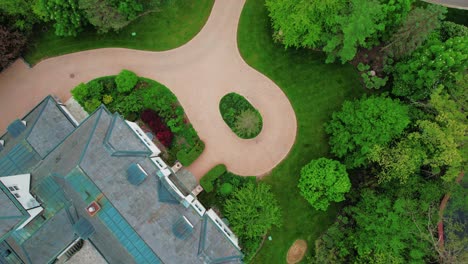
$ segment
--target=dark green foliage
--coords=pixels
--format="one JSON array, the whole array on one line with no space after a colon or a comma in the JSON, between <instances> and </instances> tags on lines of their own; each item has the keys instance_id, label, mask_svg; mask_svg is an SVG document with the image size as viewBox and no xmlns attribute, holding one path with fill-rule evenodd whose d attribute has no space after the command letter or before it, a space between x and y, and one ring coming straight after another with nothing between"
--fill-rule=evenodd
<instances>
[{"instance_id":1,"label":"dark green foliage","mask_svg":"<svg viewBox=\"0 0 468 264\"><path fill-rule=\"evenodd\" d=\"M242 252L244 255L243 262L246 263L250 263L250 261L254 258L255 254L259 248L263 239L260 235L259 237L249 238L241 238L240 240L240 244L242 247Z\"/></svg>"},{"instance_id":2,"label":"dark green foliage","mask_svg":"<svg viewBox=\"0 0 468 264\"><path fill-rule=\"evenodd\" d=\"M426 228L436 226L436 211L437 205L445 189L440 188L441 183L424 180L421 176L415 176L408 181L404 188L397 185L386 185L381 189L375 190L365 189L360 191L360 199L357 204L345 208L345 215L338 220L321 238L318 242L320 246L316 254L320 260L325 256L341 263L383 263L376 261L380 260L384 263L414 263L431 262L434 256L432 248L430 234Z\"/></svg>"},{"instance_id":3,"label":"dark green foliage","mask_svg":"<svg viewBox=\"0 0 468 264\"><path fill-rule=\"evenodd\" d=\"M271 187L263 182L256 185L252 184L248 184L244 187L236 191L226 202L224 210L233 231L240 237L249 239L250 238L260 237L266 234L267 231L274 226L281 226L282 222L281 216L281 212L276 199L270 191Z\"/></svg>"},{"instance_id":4,"label":"dark green foliage","mask_svg":"<svg viewBox=\"0 0 468 264\"><path fill-rule=\"evenodd\" d=\"M33 14L34 5L36 1L34 0L0 0L0 24L6 26L14 31L19 31L27 35L32 31L34 24L38 22L38 17Z\"/></svg>"},{"instance_id":5,"label":"dark green foliage","mask_svg":"<svg viewBox=\"0 0 468 264\"><path fill-rule=\"evenodd\" d=\"M219 190L219 194L222 196L226 196L230 195L233 191L233 185L229 183L224 183L220 186Z\"/></svg>"},{"instance_id":6,"label":"dark green foliage","mask_svg":"<svg viewBox=\"0 0 468 264\"><path fill-rule=\"evenodd\" d=\"M345 199L344 195L350 190L351 184L348 175L346 171L346 167L339 162L334 160L324 158L320 158L312 161L301 169L301 177L299 181L298 187L302 195L315 209L319 210L326 211L331 201L332 202L340 202Z\"/></svg>"},{"instance_id":7,"label":"dark green foliage","mask_svg":"<svg viewBox=\"0 0 468 264\"><path fill-rule=\"evenodd\" d=\"M468 38L464 37L455 37L443 42L437 41L433 41L427 44L416 51L408 58L396 64L393 73L395 79L392 93L398 96L405 96L412 100L423 100L429 97L434 90L440 86L450 86L463 76L463 71L468 68Z\"/></svg>"},{"instance_id":8,"label":"dark green foliage","mask_svg":"<svg viewBox=\"0 0 468 264\"><path fill-rule=\"evenodd\" d=\"M91 24L97 28L98 32L105 33L111 30L117 31L130 23L143 9L142 4L134 0L119 1L103 0L78 0L80 9L84 11L85 15L89 22Z\"/></svg>"},{"instance_id":9,"label":"dark green foliage","mask_svg":"<svg viewBox=\"0 0 468 264\"><path fill-rule=\"evenodd\" d=\"M383 51L395 58L399 59L410 54L424 43L429 37L432 32L440 27L441 21L442 21L447 10L445 7L437 5L428 5L425 7L416 7L410 11L406 19L399 29L392 36L389 41L389 44L382 48Z\"/></svg>"},{"instance_id":10,"label":"dark green foliage","mask_svg":"<svg viewBox=\"0 0 468 264\"><path fill-rule=\"evenodd\" d=\"M448 21L443 21L441 25L441 33L440 33L442 42L443 41L445 41L451 38L456 37L468 37L468 27L463 25L458 24Z\"/></svg>"},{"instance_id":11,"label":"dark green foliage","mask_svg":"<svg viewBox=\"0 0 468 264\"><path fill-rule=\"evenodd\" d=\"M115 82L117 86L117 90L121 93L127 93L131 91L134 88L138 81L138 77L134 72L127 70L123 69L117 76L116 75Z\"/></svg>"},{"instance_id":12,"label":"dark green foliage","mask_svg":"<svg viewBox=\"0 0 468 264\"><path fill-rule=\"evenodd\" d=\"M44 15L43 20L48 21L54 22L55 34L59 36L76 36L83 28L86 25L87 21L84 16L84 12L80 9L79 10L78 0L38 0L37 5L38 5L37 9L44 13L39 14Z\"/></svg>"},{"instance_id":13,"label":"dark green foliage","mask_svg":"<svg viewBox=\"0 0 468 264\"><path fill-rule=\"evenodd\" d=\"M188 166L192 164L201 154L205 147L204 141L198 140L197 142L193 144L193 145L189 143L189 146L191 146L191 148L185 148L177 152L177 160L184 166ZM193 136L197 136L195 131Z\"/></svg>"},{"instance_id":14,"label":"dark green foliage","mask_svg":"<svg viewBox=\"0 0 468 264\"><path fill-rule=\"evenodd\" d=\"M355 101L346 101L343 105L341 111L333 114L332 119L326 126L326 131L330 136L330 144L332 153L339 157L344 159L348 168L356 168L367 164L368 155L374 145L384 145L388 143L396 137L400 136L403 131L410 122L408 114L408 107L402 104L398 100L394 100L384 97L372 97L367 98L365 97Z\"/></svg>"},{"instance_id":15,"label":"dark green foliage","mask_svg":"<svg viewBox=\"0 0 468 264\"><path fill-rule=\"evenodd\" d=\"M200 181L200 184L206 192L212 192L214 188L214 183L216 179L226 172L226 166L223 164L219 164L214 167L208 172L204 175Z\"/></svg>"},{"instance_id":16,"label":"dark green foliage","mask_svg":"<svg viewBox=\"0 0 468 264\"><path fill-rule=\"evenodd\" d=\"M256 137L260 132L262 128L262 118L259 112L242 96L236 93L229 93L222 98L220 102L219 108L223 119L233 132L235 132L239 137L247 139Z\"/></svg>"}]
</instances>

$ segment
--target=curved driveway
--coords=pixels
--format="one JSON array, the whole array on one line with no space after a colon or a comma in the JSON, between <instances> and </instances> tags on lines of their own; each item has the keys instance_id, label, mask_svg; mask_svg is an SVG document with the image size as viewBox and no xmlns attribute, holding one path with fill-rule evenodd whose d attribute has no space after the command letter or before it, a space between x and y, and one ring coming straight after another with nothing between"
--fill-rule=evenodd
<instances>
[{"instance_id":1,"label":"curved driveway","mask_svg":"<svg viewBox=\"0 0 468 264\"><path fill-rule=\"evenodd\" d=\"M294 111L283 91L269 79L246 64L241 57L237 48L237 25L245 0L216 0L211 14L206 24L197 36L185 45L169 51L159 52L152 52L115 48L98 49L74 53L45 60L30 69L20 59L0 75L0 134L13 119L24 115L43 98L49 94L56 94L64 101L70 97L70 90L81 82L86 82L100 76L116 74L123 68L131 70L142 76L154 79L164 84L172 90L178 98L195 128L206 145L206 149L197 161L188 168L199 178L212 167L220 162L226 164L228 169L236 174L262 176L275 167L288 153L294 143L297 125ZM263 118L263 130L256 138L248 140L238 138L224 122L219 112L218 105L222 96L230 92L236 92L245 96L260 112Z\"/></svg>"}]
</instances>

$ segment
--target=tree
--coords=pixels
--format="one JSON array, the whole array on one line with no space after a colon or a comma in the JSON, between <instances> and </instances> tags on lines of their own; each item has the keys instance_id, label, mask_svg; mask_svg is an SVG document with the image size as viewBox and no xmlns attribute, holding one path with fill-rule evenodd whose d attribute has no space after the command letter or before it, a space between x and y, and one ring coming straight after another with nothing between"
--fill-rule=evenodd
<instances>
[{"instance_id":1,"label":"tree","mask_svg":"<svg viewBox=\"0 0 468 264\"><path fill-rule=\"evenodd\" d=\"M394 85L392 93L398 96L405 96L412 100L423 100L428 98L432 93L436 89L440 86L449 86L464 76L463 71L468 68L468 54L466 51L468 48L468 38L464 37L454 37L444 42L438 41L433 41L424 46L412 53L410 57L396 64L394 70Z\"/></svg>"},{"instance_id":2,"label":"tree","mask_svg":"<svg viewBox=\"0 0 468 264\"><path fill-rule=\"evenodd\" d=\"M29 33L32 29L33 25L39 20L38 17L32 14L32 9L35 0L0 0L0 11L1 15L6 17L6 21L2 21L2 25L4 23L10 27L20 31L24 33Z\"/></svg>"},{"instance_id":3,"label":"tree","mask_svg":"<svg viewBox=\"0 0 468 264\"><path fill-rule=\"evenodd\" d=\"M301 47L320 48L324 46L329 38L329 34L337 27L339 14L346 6L345 1L336 0L316 1L300 0L296 1L282 0L267 0L266 3L272 21L272 25L275 31L275 38L283 43L287 47Z\"/></svg>"},{"instance_id":4,"label":"tree","mask_svg":"<svg viewBox=\"0 0 468 264\"><path fill-rule=\"evenodd\" d=\"M133 72L124 69L116 76L115 81L117 85L117 89L119 93L126 93L130 91L134 88L138 81L138 76Z\"/></svg>"},{"instance_id":5,"label":"tree","mask_svg":"<svg viewBox=\"0 0 468 264\"><path fill-rule=\"evenodd\" d=\"M19 57L20 53L26 42L26 38L18 31L11 31L4 26L0 26L0 72L4 69L17 58Z\"/></svg>"},{"instance_id":6,"label":"tree","mask_svg":"<svg viewBox=\"0 0 468 264\"><path fill-rule=\"evenodd\" d=\"M265 235L266 232L273 226L281 226L281 213L277 202L273 194L271 193L269 185L262 183L257 184L259 185L249 184L233 193L231 197L225 202L225 214L229 221L234 232L239 236L245 238L252 238Z\"/></svg>"},{"instance_id":7,"label":"tree","mask_svg":"<svg viewBox=\"0 0 468 264\"><path fill-rule=\"evenodd\" d=\"M426 157L425 151L415 144L413 138L413 133L399 142L394 146L385 146L375 145L373 149L370 152L368 157L370 161L375 163L379 166L377 176L380 183L384 182L388 182L393 180L397 180L401 183L405 183L411 176L419 172L424 162L423 162Z\"/></svg>"},{"instance_id":8,"label":"tree","mask_svg":"<svg viewBox=\"0 0 468 264\"><path fill-rule=\"evenodd\" d=\"M441 40L444 41L454 37L467 37L468 35L468 27L449 21L443 21L441 24L441 31L440 29Z\"/></svg>"},{"instance_id":9,"label":"tree","mask_svg":"<svg viewBox=\"0 0 468 264\"><path fill-rule=\"evenodd\" d=\"M447 10L445 7L437 5L427 5L426 8L421 7L417 7L411 10L406 19L398 30L394 33L390 39L390 41L382 50L394 57L398 59L410 54L425 42L433 31L440 27L441 21L442 21Z\"/></svg>"},{"instance_id":10,"label":"tree","mask_svg":"<svg viewBox=\"0 0 468 264\"><path fill-rule=\"evenodd\" d=\"M46 21L53 21L56 35L61 36L76 36L78 32L80 32L87 21L82 10L79 9L78 0L38 0L36 10L40 10L44 15L43 19Z\"/></svg>"},{"instance_id":11,"label":"tree","mask_svg":"<svg viewBox=\"0 0 468 264\"><path fill-rule=\"evenodd\" d=\"M427 232L420 232L419 227L428 225L428 219L434 219L430 222L431 226L436 223L436 211L432 209L438 203L444 192L438 181L428 181L417 175L408 180L406 184L393 183L385 184L375 190L365 189L359 191L360 195L359 199L355 205L350 205L344 209L344 215L340 216L335 224L330 227L327 231L317 242L321 246L316 256L317 260L321 260L328 256L337 259L339 263L416 263L431 262L435 257Z\"/></svg>"},{"instance_id":12,"label":"tree","mask_svg":"<svg viewBox=\"0 0 468 264\"><path fill-rule=\"evenodd\" d=\"M408 107L401 104L398 100L394 100L384 97L364 97L359 100L353 101L347 101L344 103L341 111L333 113L332 119L326 126L326 131L330 136L329 143L331 147L331 152L340 158L344 158L345 162L348 168L356 168L360 166L366 165L369 153L375 145L384 145L400 135L410 122L408 114Z\"/></svg>"},{"instance_id":13,"label":"tree","mask_svg":"<svg viewBox=\"0 0 468 264\"><path fill-rule=\"evenodd\" d=\"M312 161L301 169L301 177L298 186L301 194L312 206L318 210L326 211L331 201L332 202L339 202L345 199L344 194L350 190L351 184L346 171L346 167L339 162L334 160L323 158Z\"/></svg>"},{"instance_id":14,"label":"tree","mask_svg":"<svg viewBox=\"0 0 468 264\"><path fill-rule=\"evenodd\" d=\"M340 58L342 63L344 63L353 59L357 52L358 47L370 48L367 40L379 31L379 29L383 27L381 21L384 16L381 5L375 0L351 0L349 6L351 10L350 14L347 16L343 16L338 19L340 27L327 43L323 49L328 55L327 62L333 62L337 57Z\"/></svg>"},{"instance_id":15,"label":"tree","mask_svg":"<svg viewBox=\"0 0 468 264\"><path fill-rule=\"evenodd\" d=\"M331 62L338 58L344 63L354 58L359 47L370 48L378 44L381 39L386 39L389 31L393 31L403 20L410 9L413 0L379 1L375 0L353 0L341 1L337 0L315 1L302 0L298 1L276 0L267 0L266 4L274 31L274 38L282 43L287 47L302 47L318 49L323 49L328 55L327 62Z\"/></svg>"},{"instance_id":16,"label":"tree","mask_svg":"<svg viewBox=\"0 0 468 264\"><path fill-rule=\"evenodd\" d=\"M79 0L79 6L85 13L85 15L90 24L91 24L97 28L98 32L105 33L111 30L117 31L127 25L131 21L137 17L137 14L143 10L143 6L135 0L117 1L119 2L107 0L103 1L99 0Z\"/></svg>"}]
</instances>

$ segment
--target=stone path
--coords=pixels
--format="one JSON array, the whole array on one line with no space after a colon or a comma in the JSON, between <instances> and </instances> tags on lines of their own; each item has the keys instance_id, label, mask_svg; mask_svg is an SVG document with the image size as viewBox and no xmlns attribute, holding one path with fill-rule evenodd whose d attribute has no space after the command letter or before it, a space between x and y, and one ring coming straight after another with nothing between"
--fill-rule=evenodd
<instances>
[{"instance_id":1,"label":"stone path","mask_svg":"<svg viewBox=\"0 0 468 264\"><path fill-rule=\"evenodd\" d=\"M70 90L78 84L102 76L116 74L123 68L131 70L142 76L157 80L171 89L178 98L195 128L206 145L206 149L198 160L188 168L198 179L217 163L224 163L230 171L242 175L262 176L272 170L289 152L295 140L297 122L291 104L280 88L269 79L246 64L240 56L237 46L237 25L245 0L216 0L211 14L206 24L196 37L186 44L173 50L161 52L151 52L117 48L98 49L69 54L45 60L30 69L20 59L0 74L0 133L4 132L8 124L13 120L24 115L48 94L56 94L64 103L70 96ZM263 116L263 130L256 138L248 140L238 138L223 121L218 109L219 101L228 92L236 92L246 97Z\"/></svg>"}]
</instances>

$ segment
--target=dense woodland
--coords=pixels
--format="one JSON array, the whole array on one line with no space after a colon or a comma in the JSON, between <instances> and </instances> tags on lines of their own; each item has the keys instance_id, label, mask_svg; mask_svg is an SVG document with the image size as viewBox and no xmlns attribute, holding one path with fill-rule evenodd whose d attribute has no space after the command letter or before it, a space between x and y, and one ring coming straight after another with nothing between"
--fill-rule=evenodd
<instances>
[{"instance_id":1,"label":"dense woodland","mask_svg":"<svg viewBox=\"0 0 468 264\"><path fill-rule=\"evenodd\" d=\"M462 216L468 212L468 192L456 181L462 179L467 156L466 141L467 129L466 114L468 78L468 31L466 26L443 20L447 12L445 7L409 0L386 1L350 0L306 1L266 0L274 31L273 38L287 47L323 50L327 55L327 62L339 61L343 63L350 62L360 71L363 85L371 90L366 96L354 101L346 101L326 125L331 152L336 160L324 159L314 160L302 169L299 187L303 196L317 209L325 210L329 202L345 201L345 205L335 223L316 241L315 255L310 261L316 263L468 263L467 219ZM439 205L443 196L451 192L451 208L443 213L445 228L445 245L439 245L437 223L442 220ZM353 188L347 188L347 171ZM346 201L342 192L347 192Z\"/></svg>"}]
</instances>

